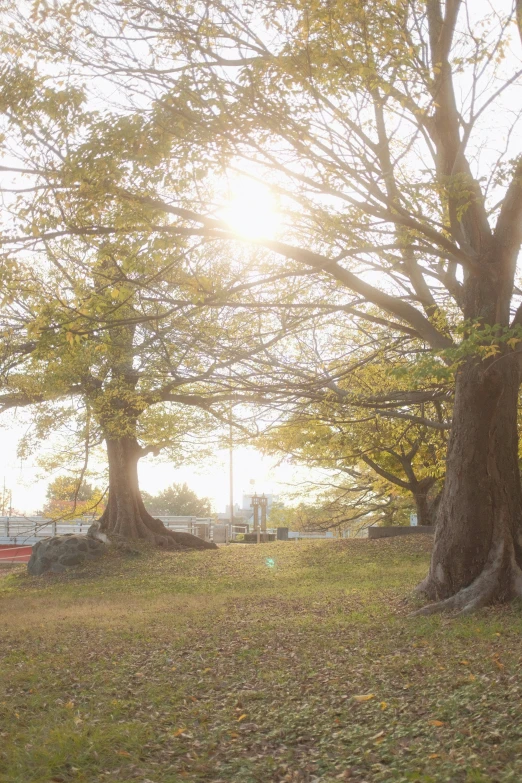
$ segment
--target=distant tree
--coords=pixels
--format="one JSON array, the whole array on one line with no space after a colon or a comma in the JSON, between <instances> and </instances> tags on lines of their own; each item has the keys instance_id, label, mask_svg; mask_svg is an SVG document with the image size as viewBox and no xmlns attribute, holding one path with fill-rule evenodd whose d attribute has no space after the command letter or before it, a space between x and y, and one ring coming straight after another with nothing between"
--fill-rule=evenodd
<instances>
[{"instance_id":1,"label":"distant tree","mask_svg":"<svg viewBox=\"0 0 522 783\"><path fill-rule=\"evenodd\" d=\"M49 484L46 495L47 500L42 513L52 518L62 518L67 519L89 513L94 515L103 512L105 505L102 491L85 480L77 479L73 476L58 476L58 477Z\"/></svg>"},{"instance_id":2,"label":"distant tree","mask_svg":"<svg viewBox=\"0 0 522 783\"><path fill-rule=\"evenodd\" d=\"M208 517L211 513L211 503L210 499L205 497L201 498L194 491L190 489L186 483L180 484L175 483L156 495L151 495L146 492L142 492L143 501L149 513L156 516L185 516Z\"/></svg>"}]
</instances>

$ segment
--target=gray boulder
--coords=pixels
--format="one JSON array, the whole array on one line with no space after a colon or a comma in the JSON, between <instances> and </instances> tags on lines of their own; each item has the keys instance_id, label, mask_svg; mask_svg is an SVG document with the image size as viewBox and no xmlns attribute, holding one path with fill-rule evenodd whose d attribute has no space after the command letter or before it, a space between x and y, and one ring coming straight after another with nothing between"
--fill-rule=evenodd
<instances>
[{"instance_id":1,"label":"gray boulder","mask_svg":"<svg viewBox=\"0 0 522 783\"><path fill-rule=\"evenodd\" d=\"M27 566L28 574L38 576L49 571L56 573L65 571L67 567L81 564L85 561L101 556L105 548L105 544L98 539L72 534L68 534L44 539L35 544L32 549L32 554Z\"/></svg>"}]
</instances>

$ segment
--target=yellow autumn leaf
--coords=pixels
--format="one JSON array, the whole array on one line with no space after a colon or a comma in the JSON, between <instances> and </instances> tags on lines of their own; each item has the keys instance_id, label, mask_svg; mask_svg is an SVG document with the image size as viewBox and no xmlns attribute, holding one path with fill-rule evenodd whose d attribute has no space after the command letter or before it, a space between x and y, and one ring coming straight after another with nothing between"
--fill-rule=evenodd
<instances>
[{"instance_id":1,"label":"yellow autumn leaf","mask_svg":"<svg viewBox=\"0 0 522 783\"><path fill-rule=\"evenodd\" d=\"M186 727L181 727L183 728L180 728L173 733L173 736L176 737L180 736L186 731Z\"/></svg>"},{"instance_id":2,"label":"yellow autumn leaf","mask_svg":"<svg viewBox=\"0 0 522 783\"><path fill-rule=\"evenodd\" d=\"M383 710L387 709L388 705L386 702L382 701L381 703L380 701L380 706L381 710Z\"/></svg>"},{"instance_id":3,"label":"yellow autumn leaf","mask_svg":"<svg viewBox=\"0 0 522 783\"><path fill-rule=\"evenodd\" d=\"M246 718L247 718L247 714L242 714L237 718L237 722L240 722Z\"/></svg>"},{"instance_id":4,"label":"yellow autumn leaf","mask_svg":"<svg viewBox=\"0 0 522 783\"><path fill-rule=\"evenodd\" d=\"M367 694L363 695L357 695L353 696L353 700L359 703L368 701L375 698L375 694Z\"/></svg>"},{"instance_id":5,"label":"yellow autumn leaf","mask_svg":"<svg viewBox=\"0 0 522 783\"><path fill-rule=\"evenodd\" d=\"M443 721L437 720L430 720L429 723L429 725L436 727L441 727L444 725L445 725Z\"/></svg>"},{"instance_id":6,"label":"yellow autumn leaf","mask_svg":"<svg viewBox=\"0 0 522 783\"><path fill-rule=\"evenodd\" d=\"M500 351L499 346L497 345L490 345L492 346L484 347L483 352L483 358L486 359L497 355Z\"/></svg>"},{"instance_id":7,"label":"yellow autumn leaf","mask_svg":"<svg viewBox=\"0 0 522 783\"><path fill-rule=\"evenodd\" d=\"M66 709L73 709L74 707L74 702L72 701L70 701L66 703L65 706Z\"/></svg>"},{"instance_id":8,"label":"yellow autumn leaf","mask_svg":"<svg viewBox=\"0 0 522 783\"><path fill-rule=\"evenodd\" d=\"M130 757L131 754L129 752L122 750L118 750L117 752L116 750L116 755L124 756L126 757Z\"/></svg>"},{"instance_id":9,"label":"yellow autumn leaf","mask_svg":"<svg viewBox=\"0 0 522 783\"><path fill-rule=\"evenodd\" d=\"M430 760L431 759L435 759L440 757L440 754L434 753L433 753L429 755Z\"/></svg>"}]
</instances>

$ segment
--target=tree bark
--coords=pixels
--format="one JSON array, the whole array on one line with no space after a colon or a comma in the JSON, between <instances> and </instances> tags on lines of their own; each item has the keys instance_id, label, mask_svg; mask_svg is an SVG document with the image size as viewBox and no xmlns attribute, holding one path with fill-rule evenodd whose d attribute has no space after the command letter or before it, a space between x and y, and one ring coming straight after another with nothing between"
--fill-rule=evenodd
<instances>
[{"instance_id":1,"label":"tree bark","mask_svg":"<svg viewBox=\"0 0 522 783\"><path fill-rule=\"evenodd\" d=\"M518 402L519 372L516 354L506 354L487 361L470 358L457 374L453 424L448 448L446 478L438 511L434 547L429 574L417 589L436 602L423 608L419 613L428 614L443 610L454 610L465 614L488 604L509 601L522 594L522 498L518 459L517 407Z\"/></svg>"},{"instance_id":2,"label":"tree bark","mask_svg":"<svg viewBox=\"0 0 522 783\"><path fill-rule=\"evenodd\" d=\"M420 526L429 526L435 524L434 517L433 519L431 504L428 497L428 489L418 488L412 490L415 503L417 518L417 524Z\"/></svg>"},{"instance_id":3,"label":"tree bark","mask_svg":"<svg viewBox=\"0 0 522 783\"><path fill-rule=\"evenodd\" d=\"M138 463L142 451L135 437L127 436L114 439L107 436L106 440L109 468L109 492L107 506L99 520L100 530L110 537L121 537L130 541L143 540L167 549L181 549L185 548L200 549L216 548L215 544L204 541L196 536L187 533L171 531L160 521L147 512L140 494L138 478Z\"/></svg>"}]
</instances>

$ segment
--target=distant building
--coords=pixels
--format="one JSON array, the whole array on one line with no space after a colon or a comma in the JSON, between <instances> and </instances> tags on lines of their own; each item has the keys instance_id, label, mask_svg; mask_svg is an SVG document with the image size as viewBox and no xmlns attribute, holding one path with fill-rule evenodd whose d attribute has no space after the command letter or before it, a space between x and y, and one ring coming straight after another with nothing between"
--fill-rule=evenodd
<instances>
[{"instance_id":1,"label":"distant building","mask_svg":"<svg viewBox=\"0 0 522 783\"><path fill-rule=\"evenodd\" d=\"M239 522L243 522L247 521L244 513L239 504L235 503L233 513L234 521ZM230 505L227 503L225 512L220 512L216 515L219 521L230 521Z\"/></svg>"},{"instance_id":2,"label":"distant building","mask_svg":"<svg viewBox=\"0 0 522 783\"><path fill-rule=\"evenodd\" d=\"M234 503L234 521L241 523L243 521L249 524L253 524L253 509L251 505L253 494L261 495L263 493L252 493L250 494L243 494L241 507L238 503ZM278 497L272 494L266 494L267 502L267 517L274 503L277 503ZM230 505L227 504L225 512L218 513L217 516L219 521L230 521Z\"/></svg>"}]
</instances>

